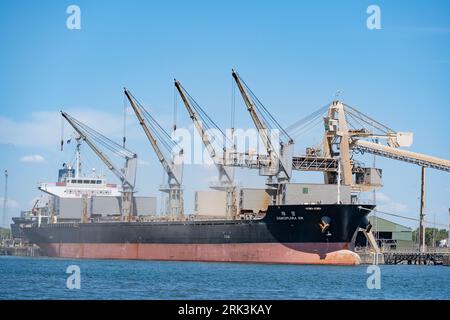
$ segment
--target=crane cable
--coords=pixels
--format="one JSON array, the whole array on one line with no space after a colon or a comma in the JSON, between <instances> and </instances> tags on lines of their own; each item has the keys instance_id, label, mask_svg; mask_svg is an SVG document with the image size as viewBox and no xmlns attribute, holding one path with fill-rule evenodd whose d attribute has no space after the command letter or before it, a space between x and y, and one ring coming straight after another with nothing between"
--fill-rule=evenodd
<instances>
[{"instance_id":1,"label":"crane cable","mask_svg":"<svg viewBox=\"0 0 450 320\"><path fill-rule=\"evenodd\" d=\"M376 212L396 217L414 221L420 221L420 219L413 218L397 214L379 210L375 209L373 209L373 210L362 207L359 209L362 209L371 212L375 211ZM435 225L446 226L448 225L440 223L432 222L424 220L425 223Z\"/></svg>"},{"instance_id":2,"label":"crane cable","mask_svg":"<svg viewBox=\"0 0 450 320\"><path fill-rule=\"evenodd\" d=\"M262 103L249 87L241 77L240 79L241 81L244 85L256 103L255 106L266 123L270 123L278 129L287 141L285 142L292 142L293 140L287 132L279 123L268 110Z\"/></svg>"},{"instance_id":3,"label":"crane cable","mask_svg":"<svg viewBox=\"0 0 450 320\"><path fill-rule=\"evenodd\" d=\"M142 113L147 123L151 128L153 133L161 144L166 150L167 152L172 153L175 148L181 149L177 143L173 140L171 136L160 124L149 112L137 98L129 91L130 96L131 96ZM180 149L176 151L181 151Z\"/></svg>"},{"instance_id":4,"label":"crane cable","mask_svg":"<svg viewBox=\"0 0 450 320\"><path fill-rule=\"evenodd\" d=\"M383 132L387 133L388 132L395 132L394 130L379 122L359 111L357 109L350 106L344 103L344 107L346 112L351 114L362 121L371 126L375 127L375 123L377 128L378 129Z\"/></svg>"},{"instance_id":5,"label":"crane cable","mask_svg":"<svg viewBox=\"0 0 450 320\"><path fill-rule=\"evenodd\" d=\"M96 131L80 121L66 113L65 114L78 128L86 137L91 139L109 150L115 154L125 158L131 158L135 156L135 153L123 147L119 144Z\"/></svg>"},{"instance_id":6,"label":"crane cable","mask_svg":"<svg viewBox=\"0 0 450 320\"><path fill-rule=\"evenodd\" d=\"M297 137L303 134L307 131L308 131L317 125L316 121L321 118L326 111L327 111L329 107L329 103L301 119L297 121L291 125L287 127L286 131L293 137ZM313 124L312 126L310 125Z\"/></svg>"},{"instance_id":7,"label":"crane cable","mask_svg":"<svg viewBox=\"0 0 450 320\"><path fill-rule=\"evenodd\" d=\"M221 148L227 149L227 143L229 146L233 146L233 142L216 123L212 119L208 114L196 101L183 86L180 84L178 85L182 88L194 111L199 117L201 121L204 130L207 134L212 135L213 129L219 132L224 144ZM214 139L211 143L218 142L215 136Z\"/></svg>"},{"instance_id":8,"label":"crane cable","mask_svg":"<svg viewBox=\"0 0 450 320\"><path fill-rule=\"evenodd\" d=\"M206 112L195 100L183 87L183 89L194 108L197 113L200 117L202 121L205 125L207 130L215 129L219 131L221 135L225 142L227 141L232 144L232 141L226 135L223 131L210 117Z\"/></svg>"}]
</instances>

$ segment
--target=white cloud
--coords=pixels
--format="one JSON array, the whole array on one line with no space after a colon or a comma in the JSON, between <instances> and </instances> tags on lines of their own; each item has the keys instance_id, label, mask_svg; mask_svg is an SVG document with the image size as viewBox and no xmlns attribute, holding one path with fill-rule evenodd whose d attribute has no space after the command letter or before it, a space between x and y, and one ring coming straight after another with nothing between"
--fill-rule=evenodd
<instances>
[{"instance_id":1,"label":"white cloud","mask_svg":"<svg viewBox=\"0 0 450 320\"><path fill-rule=\"evenodd\" d=\"M381 192L377 192L376 195L376 199L378 202L385 203L391 201L390 197L385 194Z\"/></svg>"},{"instance_id":2,"label":"white cloud","mask_svg":"<svg viewBox=\"0 0 450 320\"><path fill-rule=\"evenodd\" d=\"M408 213L409 211L409 207L405 204L398 202L394 201L387 195L381 192L377 192L376 195L376 199L378 204L377 209L381 211L384 211L392 213Z\"/></svg>"},{"instance_id":3,"label":"white cloud","mask_svg":"<svg viewBox=\"0 0 450 320\"><path fill-rule=\"evenodd\" d=\"M213 184L218 183L218 175L211 175L213 176L209 176L205 178L204 178L203 182L209 184Z\"/></svg>"},{"instance_id":4,"label":"white cloud","mask_svg":"<svg viewBox=\"0 0 450 320\"><path fill-rule=\"evenodd\" d=\"M6 204L8 209L16 209L20 207L20 205L16 200L12 199L7 199L7 204ZM4 198L4 197L0 197L0 204L3 208Z\"/></svg>"},{"instance_id":5,"label":"white cloud","mask_svg":"<svg viewBox=\"0 0 450 320\"><path fill-rule=\"evenodd\" d=\"M150 166L151 164L149 161L143 160L142 159L138 159L138 164L144 166Z\"/></svg>"},{"instance_id":6,"label":"white cloud","mask_svg":"<svg viewBox=\"0 0 450 320\"><path fill-rule=\"evenodd\" d=\"M0 116L0 143L6 143L21 146L33 146L40 145L42 146L57 145L58 141L59 132L57 123L59 123L57 113L41 112L32 114L31 119L22 121L18 121Z\"/></svg>"},{"instance_id":7,"label":"white cloud","mask_svg":"<svg viewBox=\"0 0 450 320\"><path fill-rule=\"evenodd\" d=\"M36 155L27 155L20 158L20 162L29 163L42 163L46 162L45 158L42 156L38 154L34 154Z\"/></svg>"},{"instance_id":8,"label":"white cloud","mask_svg":"<svg viewBox=\"0 0 450 320\"><path fill-rule=\"evenodd\" d=\"M408 213L409 211L409 207L405 204L398 202L396 202L392 201L385 204L379 205L377 210L384 211L391 213L401 213L399 214Z\"/></svg>"},{"instance_id":9,"label":"white cloud","mask_svg":"<svg viewBox=\"0 0 450 320\"><path fill-rule=\"evenodd\" d=\"M18 120L0 116L0 143L9 144L22 147L52 147L59 148L61 137L61 116L59 112L43 112L32 113L30 118L18 121ZM96 110L79 108L77 109L71 109L67 110L68 113L87 125L99 132L115 140L123 135L123 115L117 114L118 115ZM138 127L136 122L132 123L130 118L128 122L127 136L136 136ZM64 121L64 139L67 141L74 131L68 123ZM142 136L141 131L138 136Z\"/></svg>"}]
</instances>

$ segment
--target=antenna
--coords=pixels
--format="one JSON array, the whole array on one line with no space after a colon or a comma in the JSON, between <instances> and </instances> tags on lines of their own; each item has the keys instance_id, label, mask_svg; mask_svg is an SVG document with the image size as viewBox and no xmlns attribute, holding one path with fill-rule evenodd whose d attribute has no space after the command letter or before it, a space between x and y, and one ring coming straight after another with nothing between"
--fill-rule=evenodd
<instances>
[{"instance_id":1,"label":"antenna","mask_svg":"<svg viewBox=\"0 0 450 320\"><path fill-rule=\"evenodd\" d=\"M76 152L76 162L75 177L78 178L81 176L81 154L80 149L81 143L81 139L77 139Z\"/></svg>"},{"instance_id":2,"label":"antenna","mask_svg":"<svg viewBox=\"0 0 450 320\"><path fill-rule=\"evenodd\" d=\"M61 136L60 151L63 151L64 143L64 120L62 117L61 124Z\"/></svg>"},{"instance_id":3,"label":"antenna","mask_svg":"<svg viewBox=\"0 0 450 320\"><path fill-rule=\"evenodd\" d=\"M337 100L339 100L339 98L342 94L343 92L341 90L337 90L335 93L334 98L335 102Z\"/></svg>"},{"instance_id":4,"label":"antenna","mask_svg":"<svg viewBox=\"0 0 450 320\"><path fill-rule=\"evenodd\" d=\"M5 226L6 226L6 219L7 209L7 205L8 199L7 201L8 195L8 171L6 170L4 171L5 179L5 187L4 191L3 208L3 220L2 225Z\"/></svg>"},{"instance_id":5,"label":"antenna","mask_svg":"<svg viewBox=\"0 0 450 320\"><path fill-rule=\"evenodd\" d=\"M174 92L173 109L173 132L174 134L177 128L177 111L178 107L177 102L177 89L174 85Z\"/></svg>"},{"instance_id":6,"label":"antenna","mask_svg":"<svg viewBox=\"0 0 450 320\"><path fill-rule=\"evenodd\" d=\"M127 108L127 103L125 95L123 98L123 145L122 145L124 149L126 146L126 126Z\"/></svg>"}]
</instances>

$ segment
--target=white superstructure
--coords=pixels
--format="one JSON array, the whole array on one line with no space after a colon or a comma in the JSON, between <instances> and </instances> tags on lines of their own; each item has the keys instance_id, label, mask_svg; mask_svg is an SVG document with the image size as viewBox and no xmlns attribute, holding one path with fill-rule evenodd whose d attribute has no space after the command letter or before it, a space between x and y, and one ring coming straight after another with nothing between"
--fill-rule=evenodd
<instances>
[{"instance_id":1,"label":"white superstructure","mask_svg":"<svg viewBox=\"0 0 450 320\"><path fill-rule=\"evenodd\" d=\"M49 183L48 182L40 183L38 189L50 195L59 197L60 198L77 198L97 196L110 196L117 197L121 196L120 185L107 183L105 176L96 175L95 170L89 175L83 175L81 171L80 143L78 143L76 149L76 163L75 168L64 164L62 169L59 170L57 182Z\"/></svg>"},{"instance_id":2,"label":"white superstructure","mask_svg":"<svg viewBox=\"0 0 450 320\"><path fill-rule=\"evenodd\" d=\"M39 184L38 189L46 194L36 204L36 212L45 212L45 216L57 216L59 220L63 219L78 220L83 219L83 216L93 217L108 216L115 216L120 215L122 206L122 186L117 184L108 183L105 176L97 174L94 169L88 174L83 174L81 168L81 156L80 152L81 140L78 138L76 149L76 162L74 166L63 164L63 168L58 170L58 178L57 182L44 182ZM156 197L133 196L133 215L156 215Z\"/></svg>"}]
</instances>

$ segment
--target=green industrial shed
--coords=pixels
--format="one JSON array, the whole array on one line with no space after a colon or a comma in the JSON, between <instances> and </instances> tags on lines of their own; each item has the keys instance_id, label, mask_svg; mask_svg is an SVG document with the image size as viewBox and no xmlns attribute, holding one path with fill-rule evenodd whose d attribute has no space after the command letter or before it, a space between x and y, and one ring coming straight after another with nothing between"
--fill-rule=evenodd
<instances>
[{"instance_id":1,"label":"green industrial shed","mask_svg":"<svg viewBox=\"0 0 450 320\"><path fill-rule=\"evenodd\" d=\"M369 217L369 220L372 225L372 230L380 248L387 250L405 250L414 248L413 235L413 231L411 228L373 215ZM356 247L364 247L368 246L366 238L362 232L359 232L356 239Z\"/></svg>"}]
</instances>

